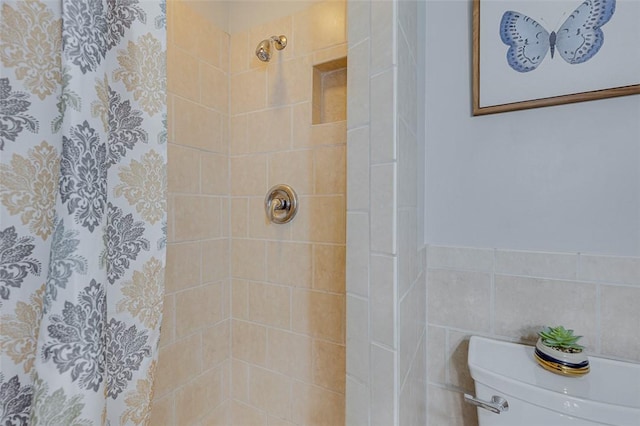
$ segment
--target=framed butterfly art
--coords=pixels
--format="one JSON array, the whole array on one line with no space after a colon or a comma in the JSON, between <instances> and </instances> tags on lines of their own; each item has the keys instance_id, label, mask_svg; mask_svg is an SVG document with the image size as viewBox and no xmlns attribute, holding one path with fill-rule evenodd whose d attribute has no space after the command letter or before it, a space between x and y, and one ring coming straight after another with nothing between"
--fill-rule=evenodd
<instances>
[{"instance_id":1,"label":"framed butterfly art","mask_svg":"<svg viewBox=\"0 0 640 426\"><path fill-rule=\"evenodd\" d=\"M640 0L473 0L473 115L479 115L563 104L629 95L640 94Z\"/></svg>"}]
</instances>

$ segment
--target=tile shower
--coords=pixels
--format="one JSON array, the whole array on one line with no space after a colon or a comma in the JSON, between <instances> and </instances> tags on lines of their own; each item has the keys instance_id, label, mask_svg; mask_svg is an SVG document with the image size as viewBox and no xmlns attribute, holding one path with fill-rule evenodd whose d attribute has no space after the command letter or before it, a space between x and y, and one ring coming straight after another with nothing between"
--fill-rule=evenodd
<instances>
[{"instance_id":1,"label":"tile shower","mask_svg":"<svg viewBox=\"0 0 640 426\"><path fill-rule=\"evenodd\" d=\"M177 1L169 2L169 49L170 132L169 161L170 210L166 308L152 424L318 424L325 417L330 424L371 424L476 425L475 413L462 403L461 392L471 386L465 364L466 342L471 333L518 341L543 319L528 307L538 288L553 288L561 295L551 306L564 303L572 306L566 318L583 321L593 349L603 355L638 361L640 342L635 326L638 322L640 258L423 245L418 239L423 214L412 195L422 191L421 160L421 102L419 22L423 13L410 1L347 1L349 35L312 38L316 14L300 13L229 36ZM348 150L344 148L346 123L342 121L309 126L299 124L315 122L313 92L300 89L313 84L313 73L298 78L298 70L346 57L348 37ZM310 207L299 219L333 229L348 227L348 235L319 231L316 227L280 228L264 226L263 195L272 184L285 182L295 175L295 188ZM287 34L292 44L276 54L267 66L252 54L258 41L275 34ZM325 165L347 163L348 202L337 189L346 176ZM346 386L342 381L344 366L345 274L347 315ZM348 217L309 217L313 212L346 210ZM339 325L321 315L335 308ZM279 84L276 75L296 83L291 87ZM322 266L343 264L347 257L347 270ZM605 335L603 330L615 327L616 333ZM320 308L303 313L308 305ZM319 182L317 172L328 172ZM279 165L293 164L295 171ZM330 13L344 17L344 11Z\"/></svg>"},{"instance_id":2,"label":"tile shower","mask_svg":"<svg viewBox=\"0 0 640 426\"><path fill-rule=\"evenodd\" d=\"M346 109L346 2L321 2L303 11L230 35L212 25L185 2L169 1L168 5L169 177L169 235L165 314L151 424L337 424L344 423L345 361ZM282 225L267 223L263 201L269 187L282 183L290 184L298 194L300 208L293 222ZM288 36L286 49L274 52L269 63L260 62L254 53L257 43L275 34Z\"/></svg>"}]
</instances>

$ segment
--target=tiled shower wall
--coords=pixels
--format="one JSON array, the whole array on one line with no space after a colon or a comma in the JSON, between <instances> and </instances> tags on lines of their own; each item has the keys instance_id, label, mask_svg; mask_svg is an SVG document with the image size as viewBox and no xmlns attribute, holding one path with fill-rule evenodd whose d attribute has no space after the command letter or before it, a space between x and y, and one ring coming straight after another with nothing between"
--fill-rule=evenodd
<instances>
[{"instance_id":1,"label":"tiled shower wall","mask_svg":"<svg viewBox=\"0 0 640 426\"><path fill-rule=\"evenodd\" d=\"M165 302L151 425L189 425L198 423L209 424L219 417L218 412L228 398L230 374L230 313L228 180L228 56L229 36L201 18L184 2L168 1L167 5L168 25L168 121L169 135L168 158L168 234Z\"/></svg>"},{"instance_id":2,"label":"tiled shower wall","mask_svg":"<svg viewBox=\"0 0 640 426\"><path fill-rule=\"evenodd\" d=\"M345 254L346 121L312 125L312 86L314 65L346 57L346 1L329 1L316 4L303 11L231 36L230 74L231 136L230 155L232 316L231 325L232 371L231 400L228 407L228 422L235 425L287 424L334 425L344 424L345 354ZM269 187L281 183L291 185L299 196L299 211L291 223L279 225L269 223L264 212L264 199ZM254 52L259 41L280 34L287 36L288 44L282 52L274 50L270 63L259 62ZM334 115L345 117L344 102L341 111Z\"/></svg>"},{"instance_id":3,"label":"tiled shower wall","mask_svg":"<svg viewBox=\"0 0 640 426\"><path fill-rule=\"evenodd\" d=\"M347 304L347 424L380 425L417 425L426 423L426 294L424 270L424 252L416 234L423 214L418 215L418 180L420 163L418 141L418 95L417 68L419 51L418 44L418 1L349 1L348 5L349 25L348 123Z\"/></svg>"},{"instance_id":4,"label":"tiled shower wall","mask_svg":"<svg viewBox=\"0 0 640 426\"><path fill-rule=\"evenodd\" d=\"M169 205L165 312L151 424L340 424L344 421L345 277L345 165L346 121L311 126L312 66L347 56L345 2L323 2L305 11L230 37L197 15L186 2L168 1ZM297 217L288 225L274 225L266 222L263 204L267 189L278 182L292 185L299 195L300 207ZM259 40L284 33L290 40L285 51L275 52L270 65L258 61L253 52Z\"/></svg>"},{"instance_id":5,"label":"tiled shower wall","mask_svg":"<svg viewBox=\"0 0 640 426\"><path fill-rule=\"evenodd\" d=\"M428 307L428 376L429 383L428 426L477 426L476 409L462 402L462 392L474 392L467 365L468 339L472 334L531 344L535 342L537 331L545 325L563 325L584 336L582 342L591 354L639 362L640 358L640 335L637 328L640 322L640 258L468 248L429 246L427 255Z\"/></svg>"}]
</instances>

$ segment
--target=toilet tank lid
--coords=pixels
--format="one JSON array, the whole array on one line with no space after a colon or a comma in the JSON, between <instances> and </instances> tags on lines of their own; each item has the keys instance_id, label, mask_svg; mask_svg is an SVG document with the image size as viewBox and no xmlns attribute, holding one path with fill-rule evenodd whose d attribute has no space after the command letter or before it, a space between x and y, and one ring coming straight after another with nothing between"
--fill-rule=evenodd
<instances>
[{"instance_id":1,"label":"toilet tank lid","mask_svg":"<svg viewBox=\"0 0 640 426\"><path fill-rule=\"evenodd\" d=\"M614 405L640 411L640 364L589 356L590 373L580 377L567 377L551 373L540 367L534 359L534 348L530 346L507 342L476 336L472 336L469 343L468 362L472 378L476 381L506 392L525 393L522 399L530 398L528 394L543 390L559 393L565 397L570 397L599 404Z\"/></svg>"}]
</instances>

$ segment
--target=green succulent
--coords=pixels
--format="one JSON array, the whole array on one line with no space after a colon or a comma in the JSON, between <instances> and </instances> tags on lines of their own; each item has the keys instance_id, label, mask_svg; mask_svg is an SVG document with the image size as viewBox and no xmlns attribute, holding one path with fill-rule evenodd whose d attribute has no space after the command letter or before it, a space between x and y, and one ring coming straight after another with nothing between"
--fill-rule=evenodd
<instances>
[{"instance_id":1,"label":"green succulent","mask_svg":"<svg viewBox=\"0 0 640 426\"><path fill-rule=\"evenodd\" d=\"M568 350L574 352L580 352L585 348L581 345L577 344L577 341L583 336L577 336L573 335L574 330L566 329L562 326L558 326L556 327L544 327L546 328L538 333L538 334L544 344L550 347L557 348L561 350Z\"/></svg>"}]
</instances>

